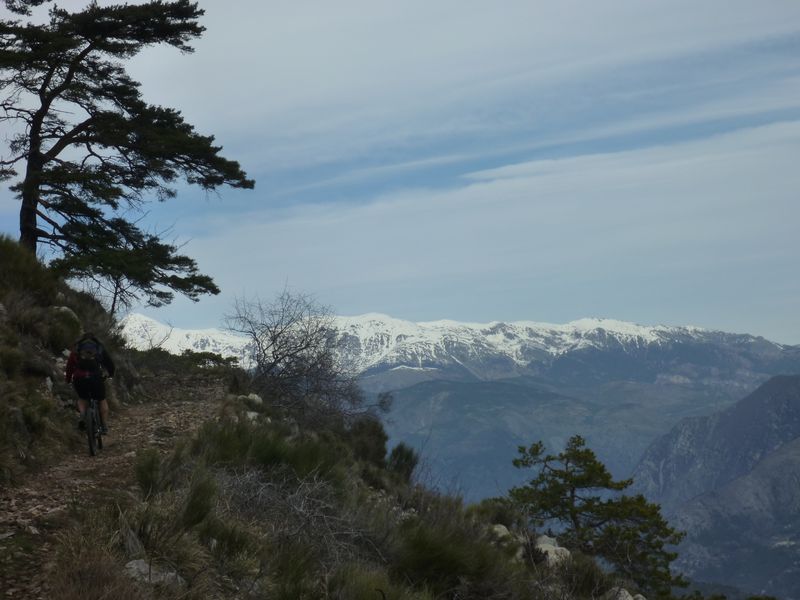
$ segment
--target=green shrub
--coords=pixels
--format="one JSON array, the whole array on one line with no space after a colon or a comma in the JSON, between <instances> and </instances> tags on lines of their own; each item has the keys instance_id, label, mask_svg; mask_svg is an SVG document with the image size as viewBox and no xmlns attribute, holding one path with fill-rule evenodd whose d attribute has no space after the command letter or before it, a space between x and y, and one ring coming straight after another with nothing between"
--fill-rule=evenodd
<instances>
[{"instance_id":1,"label":"green shrub","mask_svg":"<svg viewBox=\"0 0 800 600\"><path fill-rule=\"evenodd\" d=\"M384 598L388 600L434 600L434 596L426 590L416 591L407 588L398 583L392 582L387 571L379 567L362 564L348 564L337 570L328 582L327 596L333 600L380 600Z\"/></svg>"},{"instance_id":2,"label":"green shrub","mask_svg":"<svg viewBox=\"0 0 800 600\"><path fill-rule=\"evenodd\" d=\"M16 377L20 374L25 357L24 353L19 349L15 347L0 346L0 368L7 378L12 379Z\"/></svg>"},{"instance_id":3,"label":"green shrub","mask_svg":"<svg viewBox=\"0 0 800 600\"><path fill-rule=\"evenodd\" d=\"M484 580L499 560L507 560L485 541L476 537L474 531L461 527L456 523L428 523L418 520L404 526L401 531L401 542L393 566L397 575L419 585L428 585L435 593L440 594L455 587L465 580L476 582Z\"/></svg>"},{"instance_id":4,"label":"green shrub","mask_svg":"<svg viewBox=\"0 0 800 600\"><path fill-rule=\"evenodd\" d=\"M48 424L48 416L52 410L53 406L52 401L37 394L30 396L21 407L22 413L27 430L32 434L37 435L42 433L46 428Z\"/></svg>"},{"instance_id":5,"label":"green shrub","mask_svg":"<svg viewBox=\"0 0 800 600\"><path fill-rule=\"evenodd\" d=\"M52 307L49 313L49 325L46 342L48 347L55 353L60 353L64 350L70 348L73 343L80 336L82 327L79 320L73 311L66 307Z\"/></svg>"},{"instance_id":6,"label":"green shrub","mask_svg":"<svg viewBox=\"0 0 800 600\"><path fill-rule=\"evenodd\" d=\"M115 533L109 524L108 516L102 511L86 511L84 520L73 527L58 538L54 563L48 577L49 581L60 600L98 600L102 598L112 598L116 600L138 600L151 597L145 590L125 573L122 567L124 563L118 549L112 541Z\"/></svg>"},{"instance_id":7,"label":"green shrub","mask_svg":"<svg viewBox=\"0 0 800 600\"><path fill-rule=\"evenodd\" d=\"M389 457L387 466L388 470L397 474L406 482L410 481L419 461L419 456L414 449L402 442L393 448Z\"/></svg>"},{"instance_id":8,"label":"green shrub","mask_svg":"<svg viewBox=\"0 0 800 600\"><path fill-rule=\"evenodd\" d=\"M137 482L145 498L149 497L160 490L161 472L161 460L159 452L153 448L149 448L138 452L135 459L134 469Z\"/></svg>"},{"instance_id":9,"label":"green shrub","mask_svg":"<svg viewBox=\"0 0 800 600\"><path fill-rule=\"evenodd\" d=\"M284 438L276 432L262 428L253 434L250 449L250 455L253 461L263 468L268 468L280 464L288 463L290 450Z\"/></svg>"},{"instance_id":10,"label":"green shrub","mask_svg":"<svg viewBox=\"0 0 800 600\"><path fill-rule=\"evenodd\" d=\"M191 485L182 511L181 520L183 527L187 529L199 524L209 515L214 505L217 490L216 485L212 477L206 472L202 470L197 470L193 475Z\"/></svg>"},{"instance_id":11,"label":"green shrub","mask_svg":"<svg viewBox=\"0 0 800 600\"><path fill-rule=\"evenodd\" d=\"M501 524L508 528L517 527L521 526L523 522L523 518L516 505L506 498L487 498L477 504L471 505L468 509L468 514L473 517L487 524Z\"/></svg>"},{"instance_id":12,"label":"green shrub","mask_svg":"<svg viewBox=\"0 0 800 600\"><path fill-rule=\"evenodd\" d=\"M169 565L182 576L192 582L192 588L196 588L199 593L206 584L211 556L194 530L186 528L200 516L205 517L205 507L189 496L182 498L180 493L166 492L152 497L146 502L123 513L144 549L147 557L156 563ZM188 507L193 503L193 508Z\"/></svg>"},{"instance_id":13,"label":"green shrub","mask_svg":"<svg viewBox=\"0 0 800 600\"><path fill-rule=\"evenodd\" d=\"M12 328L20 334L32 337L40 342L46 342L49 334L48 310L36 302L32 293L24 289L16 289L7 292L4 301L8 316L8 321Z\"/></svg>"},{"instance_id":14,"label":"green shrub","mask_svg":"<svg viewBox=\"0 0 800 600\"><path fill-rule=\"evenodd\" d=\"M202 454L210 464L223 463L242 463L246 458L251 445L252 434L250 426L242 420L224 419L218 422L206 422L200 429L193 441L192 448L194 454Z\"/></svg>"},{"instance_id":15,"label":"green shrub","mask_svg":"<svg viewBox=\"0 0 800 600\"><path fill-rule=\"evenodd\" d=\"M31 295L32 302L39 305L47 305L53 302L57 292L58 282L56 277L47 267L40 263L34 254L30 252L15 241L4 235L0 235L0 290L0 301L5 301L10 290L24 290Z\"/></svg>"},{"instance_id":16,"label":"green shrub","mask_svg":"<svg viewBox=\"0 0 800 600\"><path fill-rule=\"evenodd\" d=\"M324 476L330 473L334 469L341 459L341 448L337 448L332 440L327 441L310 437L305 439L295 441L290 445L289 463L299 477L304 477L312 473L316 472Z\"/></svg>"},{"instance_id":17,"label":"green shrub","mask_svg":"<svg viewBox=\"0 0 800 600\"><path fill-rule=\"evenodd\" d=\"M270 551L270 579L274 586L268 598L278 600L318 600L320 596L318 571L319 565L316 549L312 546L299 540L285 538L275 542Z\"/></svg>"},{"instance_id":18,"label":"green shrub","mask_svg":"<svg viewBox=\"0 0 800 600\"><path fill-rule=\"evenodd\" d=\"M257 541L245 526L229 519L225 520L211 514L200 526L199 533L202 541L210 546L215 557L224 562L243 554L256 553L259 548Z\"/></svg>"},{"instance_id":19,"label":"green shrub","mask_svg":"<svg viewBox=\"0 0 800 600\"><path fill-rule=\"evenodd\" d=\"M553 569L558 575L563 587L569 592L570 596L580 598L597 598L604 594L615 585L614 577L604 571L596 562L593 557L577 552L573 552L570 558L560 563Z\"/></svg>"},{"instance_id":20,"label":"green shrub","mask_svg":"<svg viewBox=\"0 0 800 600\"><path fill-rule=\"evenodd\" d=\"M355 421L352 425L349 432L349 440L356 458L381 467L385 465L386 457L386 444L388 437L382 424L378 419L372 416L366 416Z\"/></svg>"}]
</instances>

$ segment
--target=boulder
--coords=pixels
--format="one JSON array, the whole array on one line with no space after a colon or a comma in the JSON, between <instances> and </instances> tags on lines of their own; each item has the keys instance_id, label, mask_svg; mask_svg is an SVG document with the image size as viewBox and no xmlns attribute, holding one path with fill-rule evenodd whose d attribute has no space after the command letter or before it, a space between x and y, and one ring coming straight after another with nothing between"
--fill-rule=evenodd
<instances>
[{"instance_id":1,"label":"boulder","mask_svg":"<svg viewBox=\"0 0 800 600\"><path fill-rule=\"evenodd\" d=\"M557 540L555 538L545 535L539 535L536 539L536 545L543 544L543 545L548 544L554 546L558 546Z\"/></svg>"},{"instance_id":2,"label":"boulder","mask_svg":"<svg viewBox=\"0 0 800 600\"><path fill-rule=\"evenodd\" d=\"M570 551L565 548L548 544L537 544L535 548L545 555L545 559L548 566L553 566L561 563L569 559L571 555Z\"/></svg>"},{"instance_id":3,"label":"boulder","mask_svg":"<svg viewBox=\"0 0 800 600\"><path fill-rule=\"evenodd\" d=\"M499 541L505 541L512 538L511 534L507 527L501 524L494 524L491 528L492 537Z\"/></svg>"},{"instance_id":4,"label":"boulder","mask_svg":"<svg viewBox=\"0 0 800 600\"><path fill-rule=\"evenodd\" d=\"M547 565L552 566L559 564L567 560L571 557L570 551L566 548L558 546L556 539L545 535L541 535L536 538L535 548L544 554Z\"/></svg>"},{"instance_id":5,"label":"boulder","mask_svg":"<svg viewBox=\"0 0 800 600\"><path fill-rule=\"evenodd\" d=\"M603 595L600 600L634 600L634 597L625 589L621 587L614 587Z\"/></svg>"},{"instance_id":6,"label":"boulder","mask_svg":"<svg viewBox=\"0 0 800 600\"><path fill-rule=\"evenodd\" d=\"M60 327L60 335L65 339L65 345L67 345L79 337L82 330L82 324L79 318L73 310L66 306L54 306L50 308L52 321Z\"/></svg>"},{"instance_id":7,"label":"boulder","mask_svg":"<svg viewBox=\"0 0 800 600\"><path fill-rule=\"evenodd\" d=\"M152 584L159 584L174 585L180 587L185 587L186 583L184 579L174 571L169 571L158 566L152 564L143 559L129 561L125 566L126 573L135 580Z\"/></svg>"},{"instance_id":8,"label":"boulder","mask_svg":"<svg viewBox=\"0 0 800 600\"><path fill-rule=\"evenodd\" d=\"M258 406L263 405L263 400L258 394L252 393L247 396L248 400L254 405Z\"/></svg>"},{"instance_id":9,"label":"boulder","mask_svg":"<svg viewBox=\"0 0 800 600\"><path fill-rule=\"evenodd\" d=\"M514 560L518 562L522 561L524 557L524 544L521 538L511 533L505 525L499 524L493 524L489 530L489 536L491 541L500 547L509 548L515 548L514 556Z\"/></svg>"}]
</instances>

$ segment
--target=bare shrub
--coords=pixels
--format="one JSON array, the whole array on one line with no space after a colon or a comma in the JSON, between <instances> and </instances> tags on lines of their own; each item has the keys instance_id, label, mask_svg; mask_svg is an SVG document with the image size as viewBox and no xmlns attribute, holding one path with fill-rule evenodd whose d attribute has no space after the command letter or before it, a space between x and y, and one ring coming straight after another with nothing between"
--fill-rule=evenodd
<instances>
[{"instance_id":1,"label":"bare shrub","mask_svg":"<svg viewBox=\"0 0 800 600\"><path fill-rule=\"evenodd\" d=\"M357 383L355 373L350 372L339 359L336 350L337 339L331 310L319 304L310 296L285 290L272 302L267 304L259 299L249 300L237 299L232 313L225 318L229 330L248 336L251 342L253 366L253 382L256 389L276 406L288 409L300 419L318 423L363 412L363 395Z\"/></svg>"},{"instance_id":2,"label":"bare shrub","mask_svg":"<svg viewBox=\"0 0 800 600\"><path fill-rule=\"evenodd\" d=\"M278 552L295 550L300 546L313 549L314 560L327 566L345 564L366 547L379 554L368 533L358 525L353 517L341 508L336 491L328 480L315 473L299 478L291 470L273 472L270 477L252 470L237 473L225 472L218 473L219 486L227 495L227 507L236 515L259 523L273 549Z\"/></svg>"}]
</instances>

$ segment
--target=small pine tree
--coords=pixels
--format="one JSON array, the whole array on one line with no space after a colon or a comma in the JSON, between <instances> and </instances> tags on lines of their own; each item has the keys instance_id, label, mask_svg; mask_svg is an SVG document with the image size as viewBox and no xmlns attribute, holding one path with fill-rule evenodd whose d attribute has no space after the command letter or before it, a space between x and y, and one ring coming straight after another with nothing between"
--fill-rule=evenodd
<instances>
[{"instance_id":1,"label":"small pine tree","mask_svg":"<svg viewBox=\"0 0 800 600\"><path fill-rule=\"evenodd\" d=\"M660 596L669 596L671 587L685 585L683 578L671 574L669 565L678 555L667 548L678 543L685 535L672 528L661 515L659 505L647 502L643 496L613 495L631 486L632 480L615 481L607 469L586 446L583 438L576 435L569 440L564 451L556 455L545 454L543 442L536 442L528 448L519 447L520 456L512 462L517 468L537 468L538 474L525 485L513 488L509 493L511 499L522 507L536 525L555 520L565 528L562 535L565 543L585 553L601 557L610 563L618 572L634 581L648 593Z\"/></svg>"}]
</instances>

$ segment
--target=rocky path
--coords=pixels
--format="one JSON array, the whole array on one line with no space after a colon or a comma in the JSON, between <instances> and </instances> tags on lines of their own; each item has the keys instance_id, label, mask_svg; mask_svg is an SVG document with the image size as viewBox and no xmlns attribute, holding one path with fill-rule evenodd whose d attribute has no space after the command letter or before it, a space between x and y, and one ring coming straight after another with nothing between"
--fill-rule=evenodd
<instances>
[{"instance_id":1,"label":"rocky path","mask_svg":"<svg viewBox=\"0 0 800 600\"><path fill-rule=\"evenodd\" d=\"M95 457L89 457L86 445L39 472L29 476L18 486L0 489L0 600L10 598L50 600L58 595L48 584L49 573L53 565L57 536L69 525L73 509L87 501L102 503L126 493L138 493L133 467L137 450L149 447L161 448L165 451L172 447L176 438L197 428L204 420L216 414L224 391L218 382L201 381L173 382L172 388L158 392L164 400L125 407L113 412L110 417L110 433L104 440L104 449Z\"/></svg>"}]
</instances>

